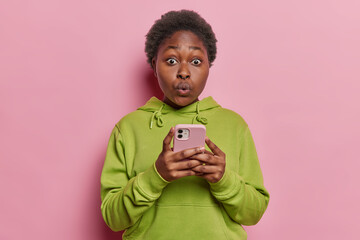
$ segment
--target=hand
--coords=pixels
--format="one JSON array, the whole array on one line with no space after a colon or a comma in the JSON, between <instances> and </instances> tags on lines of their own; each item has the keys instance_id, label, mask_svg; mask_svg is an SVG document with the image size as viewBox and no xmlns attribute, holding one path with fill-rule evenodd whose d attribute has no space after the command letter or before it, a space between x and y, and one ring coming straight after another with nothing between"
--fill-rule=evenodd
<instances>
[{"instance_id":1,"label":"hand","mask_svg":"<svg viewBox=\"0 0 360 240\"><path fill-rule=\"evenodd\" d=\"M195 159L201 161L202 163L203 164L192 168L192 170L196 172L196 176L202 177L203 178L212 183L215 183L219 181L222 177L225 171L226 160L224 159L226 158L225 153L218 148L208 137L206 137L205 142L212 152L207 151L206 150L204 154L200 154L192 156L191 159Z\"/></svg>"},{"instance_id":2,"label":"hand","mask_svg":"<svg viewBox=\"0 0 360 240\"><path fill-rule=\"evenodd\" d=\"M181 151L175 153L171 148L170 144L172 139L174 135L174 128L172 127L167 135L163 141L163 149L158 158L155 164L156 168L159 173L164 179L168 181L172 181L186 176L191 176L196 174L196 172L192 170L192 168L200 165L202 163L198 160L194 159L190 159L190 157L194 157L197 154L205 152L205 148L203 147L192 148Z\"/></svg>"}]
</instances>

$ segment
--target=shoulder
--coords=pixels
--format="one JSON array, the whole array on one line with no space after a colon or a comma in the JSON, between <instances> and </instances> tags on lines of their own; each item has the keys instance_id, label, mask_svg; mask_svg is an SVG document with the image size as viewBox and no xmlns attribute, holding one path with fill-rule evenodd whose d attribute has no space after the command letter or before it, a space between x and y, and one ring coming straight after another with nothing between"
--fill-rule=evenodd
<instances>
[{"instance_id":1,"label":"shoulder","mask_svg":"<svg viewBox=\"0 0 360 240\"><path fill-rule=\"evenodd\" d=\"M216 117L221 118L225 120L225 118L227 122L231 122L235 124L239 125L242 127L247 127L248 124L247 123L243 117L238 113L232 110L225 108L221 108L223 107L219 108L216 114Z\"/></svg>"},{"instance_id":2,"label":"shoulder","mask_svg":"<svg viewBox=\"0 0 360 240\"><path fill-rule=\"evenodd\" d=\"M124 128L127 128L134 125L144 124L144 122L148 120L148 113L144 111L138 110L136 110L132 112L127 114L120 119L116 124L116 127L120 130Z\"/></svg>"}]
</instances>

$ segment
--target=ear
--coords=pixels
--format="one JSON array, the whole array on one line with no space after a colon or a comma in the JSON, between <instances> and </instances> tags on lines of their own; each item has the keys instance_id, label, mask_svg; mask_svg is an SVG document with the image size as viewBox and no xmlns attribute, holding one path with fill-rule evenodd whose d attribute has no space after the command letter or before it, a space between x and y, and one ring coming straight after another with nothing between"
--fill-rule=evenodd
<instances>
[{"instance_id":1,"label":"ear","mask_svg":"<svg viewBox=\"0 0 360 240\"><path fill-rule=\"evenodd\" d=\"M151 62L152 67L154 72L155 77L157 77L156 66L156 61L155 57L154 57Z\"/></svg>"}]
</instances>

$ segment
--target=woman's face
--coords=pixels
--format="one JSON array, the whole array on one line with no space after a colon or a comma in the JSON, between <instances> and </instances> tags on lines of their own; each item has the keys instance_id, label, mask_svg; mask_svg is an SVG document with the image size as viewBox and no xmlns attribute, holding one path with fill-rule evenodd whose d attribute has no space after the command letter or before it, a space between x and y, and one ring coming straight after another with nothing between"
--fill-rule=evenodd
<instances>
[{"instance_id":1,"label":"woman's face","mask_svg":"<svg viewBox=\"0 0 360 240\"><path fill-rule=\"evenodd\" d=\"M152 61L155 75L164 94L163 102L175 108L180 108L198 101L198 97L205 87L209 72L209 65L207 51L202 41L195 34L190 31L177 31L169 38L165 39L159 47L156 57Z\"/></svg>"}]
</instances>

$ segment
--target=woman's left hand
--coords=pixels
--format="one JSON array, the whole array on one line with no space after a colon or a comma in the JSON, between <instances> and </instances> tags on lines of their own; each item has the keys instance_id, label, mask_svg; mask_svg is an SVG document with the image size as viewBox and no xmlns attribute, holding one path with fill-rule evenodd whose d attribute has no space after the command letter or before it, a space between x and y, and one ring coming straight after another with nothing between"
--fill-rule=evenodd
<instances>
[{"instance_id":1,"label":"woman's left hand","mask_svg":"<svg viewBox=\"0 0 360 240\"><path fill-rule=\"evenodd\" d=\"M224 152L219 148L207 137L206 136L205 141L205 142L212 152L206 151L202 154L193 155L190 159L195 159L200 161L204 164L192 168L192 170L196 172L196 176L202 177L203 178L212 183L215 183L219 181L222 177L224 175L226 162L225 157L226 157Z\"/></svg>"}]
</instances>

